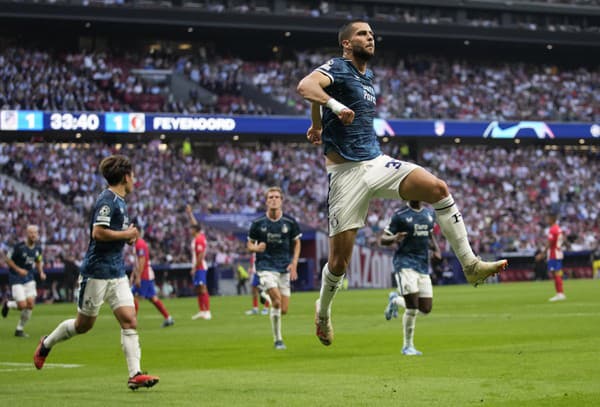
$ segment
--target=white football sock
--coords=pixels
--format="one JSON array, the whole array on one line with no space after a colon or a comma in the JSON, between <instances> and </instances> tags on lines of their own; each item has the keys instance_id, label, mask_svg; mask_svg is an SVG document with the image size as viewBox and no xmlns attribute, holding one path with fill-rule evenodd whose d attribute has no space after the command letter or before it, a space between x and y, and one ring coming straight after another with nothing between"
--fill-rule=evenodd
<instances>
[{"instance_id":1,"label":"white football sock","mask_svg":"<svg viewBox=\"0 0 600 407\"><path fill-rule=\"evenodd\" d=\"M129 375L129 377L133 377L136 374L141 371L140 365L141 355L141 350L139 342L139 337L136 329L121 329L121 343L124 354L126 359Z\"/></svg>"},{"instance_id":2,"label":"white football sock","mask_svg":"<svg viewBox=\"0 0 600 407\"><path fill-rule=\"evenodd\" d=\"M403 343L403 347L414 347L413 340L416 321L417 309L406 309L403 315L403 328L404 334Z\"/></svg>"},{"instance_id":3,"label":"white football sock","mask_svg":"<svg viewBox=\"0 0 600 407\"><path fill-rule=\"evenodd\" d=\"M24 327L31 317L32 311L33 310L27 309L22 309L21 312L20 318L16 328L16 330L23 331Z\"/></svg>"},{"instance_id":4,"label":"white football sock","mask_svg":"<svg viewBox=\"0 0 600 407\"><path fill-rule=\"evenodd\" d=\"M281 309L277 308L271 307L270 314L270 316L272 328L274 339L276 341L281 341L282 339L281 328Z\"/></svg>"},{"instance_id":5,"label":"white football sock","mask_svg":"<svg viewBox=\"0 0 600 407\"><path fill-rule=\"evenodd\" d=\"M448 196L435 203L432 205L435 210L437 221L445 237L448 241L463 268L467 265L472 263L476 258L469 243L466 229L461 215L451 195Z\"/></svg>"},{"instance_id":6,"label":"white football sock","mask_svg":"<svg viewBox=\"0 0 600 407\"><path fill-rule=\"evenodd\" d=\"M393 303L400 307L405 308L406 306L404 297L400 295L399 295L393 299Z\"/></svg>"},{"instance_id":7,"label":"white football sock","mask_svg":"<svg viewBox=\"0 0 600 407\"><path fill-rule=\"evenodd\" d=\"M57 343L69 339L77 334L75 327L75 319L70 319L62 322L55 328L55 330L46 337L43 342L44 347L49 349L53 347Z\"/></svg>"},{"instance_id":8,"label":"white football sock","mask_svg":"<svg viewBox=\"0 0 600 407\"><path fill-rule=\"evenodd\" d=\"M331 274L328 267L328 263L326 263L323 268L322 274L322 278L319 301L320 299L320 307L318 311L320 317L324 318L328 318L331 313L331 306L333 299L339 288L343 279L343 274L342 276L338 276Z\"/></svg>"},{"instance_id":9,"label":"white football sock","mask_svg":"<svg viewBox=\"0 0 600 407\"><path fill-rule=\"evenodd\" d=\"M264 300L270 304L272 304L272 302L269 295L267 291L261 291L260 295ZM264 309L264 306L263 307Z\"/></svg>"},{"instance_id":10,"label":"white football sock","mask_svg":"<svg viewBox=\"0 0 600 407\"><path fill-rule=\"evenodd\" d=\"M7 301L7 307L10 309L17 309L18 307L17 302L13 300L9 301Z\"/></svg>"}]
</instances>

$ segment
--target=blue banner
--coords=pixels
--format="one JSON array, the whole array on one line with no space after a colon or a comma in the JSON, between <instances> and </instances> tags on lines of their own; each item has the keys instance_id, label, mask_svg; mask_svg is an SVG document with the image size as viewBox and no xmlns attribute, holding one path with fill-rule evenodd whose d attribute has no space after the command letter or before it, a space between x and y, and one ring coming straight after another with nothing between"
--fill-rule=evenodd
<instances>
[{"instance_id":1,"label":"blue banner","mask_svg":"<svg viewBox=\"0 0 600 407\"><path fill-rule=\"evenodd\" d=\"M106 113L92 112L46 112L36 111L2 110L0 114L0 131L21 131L25 132L38 131L51 132L56 131L82 133L86 132L130 134L139 133L165 134L182 133L209 134L241 134L304 135L310 124L309 118L300 117L272 116L239 116L195 115L111 112ZM378 136L433 137L508 139L526 138L549 139L600 139L600 123L564 123L533 121L507 122L490 121L486 122L476 121L472 122L451 120L394 120L374 119L374 130Z\"/></svg>"}]
</instances>

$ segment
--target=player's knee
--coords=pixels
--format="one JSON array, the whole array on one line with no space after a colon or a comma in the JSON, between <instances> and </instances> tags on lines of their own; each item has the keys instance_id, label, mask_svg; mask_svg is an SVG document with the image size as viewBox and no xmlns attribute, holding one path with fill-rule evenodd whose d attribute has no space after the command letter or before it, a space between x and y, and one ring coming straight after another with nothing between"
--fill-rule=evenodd
<instances>
[{"instance_id":1,"label":"player's knee","mask_svg":"<svg viewBox=\"0 0 600 407\"><path fill-rule=\"evenodd\" d=\"M431 199L432 203L437 202L442 199L449 195L449 190L447 185L442 179L436 178L432 185L430 190L431 192Z\"/></svg>"},{"instance_id":2,"label":"player's knee","mask_svg":"<svg viewBox=\"0 0 600 407\"><path fill-rule=\"evenodd\" d=\"M329 260L328 265L329 270L332 274L337 275L343 275L345 272L349 264L349 259L339 258L334 258Z\"/></svg>"},{"instance_id":3,"label":"player's knee","mask_svg":"<svg viewBox=\"0 0 600 407\"><path fill-rule=\"evenodd\" d=\"M431 306L421 306L420 305L419 310L422 314L429 314L431 312L432 308Z\"/></svg>"},{"instance_id":4,"label":"player's knee","mask_svg":"<svg viewBox=\"0 0 600 407\"><path fill-rule=\"evenodd\" d=\"M75 324L75 330L77 334L84 334L88 332L92 327L94 325L80 324Z\"/></svg>"},{"instance_id":5,"label":"player's knee","mask_svg":"<svg viewBox=\"0 0 600 407\"><path fill-rule=\"evenodd\" d=\"M124 329L137 329L137 319L135 318L127 320L121 322L121 328Z\"/></svg>"}]
</instances>

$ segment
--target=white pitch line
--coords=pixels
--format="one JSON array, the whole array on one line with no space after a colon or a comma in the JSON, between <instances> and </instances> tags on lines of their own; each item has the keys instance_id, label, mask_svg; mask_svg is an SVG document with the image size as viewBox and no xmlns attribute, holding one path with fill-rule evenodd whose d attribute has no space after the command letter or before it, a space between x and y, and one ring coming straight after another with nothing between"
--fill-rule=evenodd
<instances>
[{"instance_id":1,"label":"white pitch line","mask_svg":"<svg viewBox=\"0 0 600 407\"><path fill-rule=\"evenodd\" d=\"M34 370L35 368L32 363L10 362L0 362L0 373L6 372L25 371ZM68 369L81 367L84 365L78 364L66 364L50 363L44 364L44 368L64 368ZM3 368L2 366L6 366L8 368Z\"/></svg>"}]
</instances>

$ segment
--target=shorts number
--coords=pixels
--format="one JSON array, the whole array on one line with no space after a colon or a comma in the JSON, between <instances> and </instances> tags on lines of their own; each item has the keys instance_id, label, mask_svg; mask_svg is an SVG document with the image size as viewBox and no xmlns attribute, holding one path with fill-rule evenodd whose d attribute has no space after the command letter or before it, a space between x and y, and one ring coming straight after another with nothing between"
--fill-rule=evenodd
<instances>
[{"instance_id":1,"label":"shorts number","mask_svg":"<svg viewBox=\"0 0 600 407\"><path fill-rule=\"evenodd\" d=\"M397 170L398 169L401 167L402 163L401 161L397 160L391 160L385 164L385 167L389 168L392 167Z\"/></svg>"}]
</instances>

